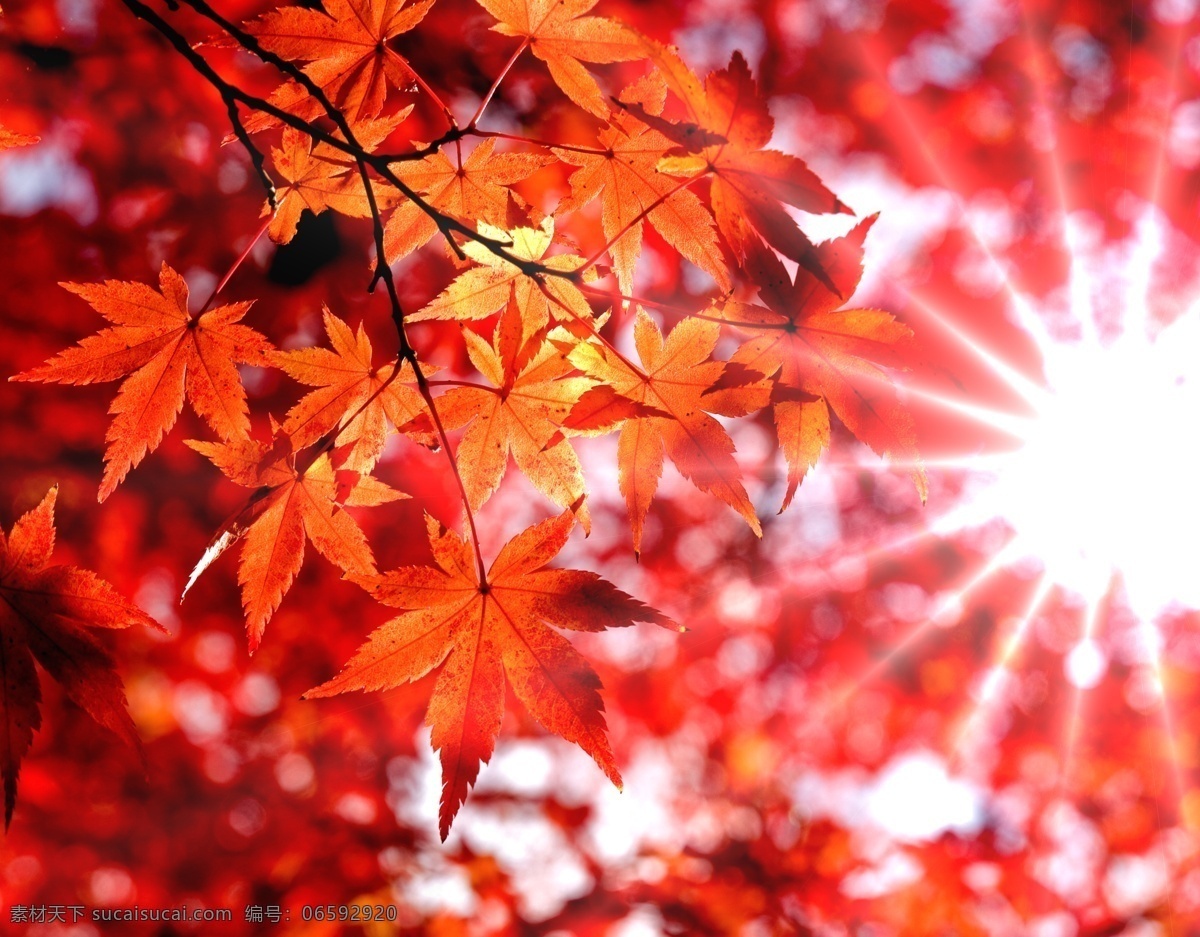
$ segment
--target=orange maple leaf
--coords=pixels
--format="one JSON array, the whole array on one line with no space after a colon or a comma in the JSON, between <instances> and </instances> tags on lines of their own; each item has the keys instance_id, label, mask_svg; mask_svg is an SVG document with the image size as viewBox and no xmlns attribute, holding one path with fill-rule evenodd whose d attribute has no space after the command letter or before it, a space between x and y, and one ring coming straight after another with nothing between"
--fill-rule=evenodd
<instances>
[{"instance_id":1,"label":"orange maple leaf","mask_svg":"<svg viewBox=\"0 0 1200 937\"><path fill-rule=\"evenodd\" d=\"M812 243L784 208L784 204L812 213L849 212L801 159L767 147L775 124L741 53L735 52L728 67L709 75L703 87L674 49L645 39L652 60L659 68L671 89L684 104L692 123L673 124L663 120L654 120L634 104L629 107L696 156L663 159L658 168L683 175L709 174L712 179L710 198L717 226L727 244L740 263L760 237L789 258L801 264L832 287L820 266Z\"/></svg>"},{"instance_id":2,"label":"orange maple leaf","mask_svg":"<svg viewBox=\"0 0 1200 937\"><path fill-rule=\"evenodd\" d=\"M214 308L193 319L188 312L188 288L183 278L165 263L161 267L159 292L139 282L111 281L92 284L64 283L60 285L84 299L113 325L55 356L43 365L14 376L9 380L87 384L125 378L109 410L115 417L106 435L105 469L98 497L103 502L135 465L154 449L174 424L186 397L196 411L224 440L247 434L250 427L246 397L235 362L266 366L272 345L258 332L238 322L252 305L246 301Z\"/></svg>"},{"instance_id":3,"label":"orange maple leaf","mask_svg":"<svg viewBox=\"0 0 1200 937\"><path fill-rule=\"evenodd\" d=\"M371 216L370 203L355 160L339 148L323 142L314 145L312 137L289 126L282 132L282 148L272 148L273 166L286 182L276 190L276 211L268 229L269 236L277 243L289 243L295 235L302 212L307 209L315 215L329 209L351 217L366 218ZM410 107L391 118L363 121L355 129L355 138L369 152L381 143L411 111ZM388 186L372 185L378 209L390 207L398 197L397 191ZM268 203L263 210L263 216L271 211Z\"/></svg>"},{"instance_id":4,"label":"orange maple leaf","mask_svg":"<svg viewBox=\"0 0 1200 937\"><path fill-rule=\"evenodd\" d=\"M388 45L391 40L419 24L435 0L423 0L406 7L406 0L324 0L324 11L297 6L283 7L245 24L245 28L265 48L290 61L308 62L303 71L352 125L380 114L389 87L406 88L415 78L404 57ZM326 115L323 107L299 83L289 80L268 97L271 104L305 119ZM279 121L265 112L256 112L243 122L248 133L277 126Z\"/></svg>"},{"instance_id":5,"label":"orange maple leaf","mask_svg":"<svg viewBox=\"0 0 1200 937\"><path fill-rule=\"evenodd\" d=\"M829 440L828 405L852 433L877 453L906 463L923 501L927 493L925 473L919 457L912 418L895 397L893 384L881 365L901 369L914 333L890 314L874 309L838 309L857 287L861 277L864 240L876 217L871 215L847 235L816 246L817 259L837 288L835 293L802 267L793 280L775 254L761 245L752 249L746 266L760 286L760 296L769 308L728 301L714 311L719 318L760 333L736 351L730 360L774 377L776 384L772 396L779 441L789 468L788 485L781 511L787 507L803 478Z\"/></svg>"},{"instance_id":6,"label":"orange maple leaf","mask_svg":"<svg viewBox=\"0 0 1200 937\"><path fill-rule=\"evenodd\" d=\"M389 420L394 427L402 427L427 410L419 392L412 386L415 379L411 366L405 362L393 379L396 361L376 367L371 344L361 324L355 333L327 308L323 310L324 325L333 350L314 348L272 352L269 360L299 382L316 387L289 410L282 428L290 438L296 451L314 443L348 417L354 417L341 428L334 442L339 447L351 447L338 452L337 467L368 474L384 450ZM431 427L429 434L412 433L420 442L429 443L433 440ZM437 369L424 367L425 374Z\"/></svg>"},{"instance_id":7,"label":"orange maple leaf","mask_svg":"<svg viewBox=\"0 0 1200 937\"><path fill-rule=\"evenodd\" d=\"M260 646L264 629L290 587L303 562L305 541L309 539L320 553L345 572L375 573L374 558L363 532L346 511L345 507L374 506L408 496L369 476L336 472L328 453L295 453L287 436L277 436L270 445L246 438L227 443L187 440L189 446L206 456L234 482L256 489L245 506L222 527L189 577L185 595L202 572L236 540L244 538L238 574L251 654Z\"/></svg>"},{"instance_id":8,"label":"orange maple leaf","mask_svg":"<svg viewBox=\"0 0 1200 937\"><path fill-rule=\"evenodd\" d=\"M555 83L577 105L602 118L607 118L610 110L597 83L581 62L602 64L634 60L646 57L646 52L638 36L622 24L602 17L585 16L599 0L479 0L480 4L499 21L492 29L504 35L523 38L535 56L545 62Z\"/></svg>"},{"instance_id":9,"label":"orange maple leaf","mask_svg":"<svg viewBox=\"0 0 1200 937\"><path fill-rule=\"evenodd\" d=\"M583 294L574 283L562 277L527 275L518 266L496 255L485 245L472 241L462 245L463 252L479 264L461 274L427 306L406 318L412 322L431 320L474 320L486 318L504 307L514 287L525 324L524 335L528 337L546 326L551 316L559 320L591 322L592 310ZM565 254L546 256L554 236L554 219L546 216L539 228L520 227L508 232L480 221L478 228L480 234L512 244L508 251L517 259L537 262L550 269L569 271L577 270L585 261L579 256Z\"/></svg>"},{"instance_id":10,"label":"orange maple leaf","mask_svg":"<svg viewBox=\"0 0 1200 937\"><path fill-rule=\"evenodd\" d=\"M420 678L445 661L427 709L426 723L432 727L432 743L440 754L443 782L439 827L443 841L481 766L491 758L504 710L505 677L524 706L545 728L582 747L619 788L622 781L607 737L598 675L566 639L546 626L592 632L646 621L677 629L674 622L589 572L543 568L564 546L575 520L570 510L529 528L506 543L482 579L468 541L426 516L435 566L405 567L380 575L350 576L383 604L409 610L375 630L338 676L306 693L306 698L331 696L353 690L385 690Z\"/></svg>"},{"instance_id":11,"label":"orange maple leaf","mask_svg":"<svg viewBox=\"0 0 1200 937\"><path fill-rule=\"evenodd\" d=\"M758 536L762 534L758 519L741 481L741 472L734 458L734 444L726 431L706 410L731 416L743 415L766 404L763 386L756 385L743 395L707 394L721 380L726 364L709 359L721 331L718 323L688 317L673 329L664 343L662 332L644 310L638 308L633 337L644 368L638 368L612 348L591 342L579 342L570 352L569 359L577 368L639 406L630 414L630 409L610 408L611 424L597 417L593 400L583 401L582 414L573 413L564 425L571 428L597 430L622 425L618 442L619 484L627 504L635 553L639 553L645 516L659 484L665 455L693 485L732 506Z\"/></svg>"},{"instance_id":12,"label":"orange maple leaf","mask_svg":"<svg viewBox=\"0 0 1200 937\"><path fill-rule=\"evenodd\" d=\"M68 697L99 724L111 730L140 752L140 744L132 718L128 715L122 683L110 654L88 629L117 629L139 624L161 630L157 622L121 596L108 583L89 571L69 566L47 566L55 542L54 513L57 487L51 488L40 504L16 521L7 537L0 529L0 713L3 729L0 739L0 757L5 789L5 829L9 826L15 805L20 765L41 722L39 681L34 667L35 659L64 689Z\"/></svg>"},{"instance_id":13,"label":"orange maple leaf","mask_svg":"<svg viewBox=\"0 0 1200 937\"><path fill-rule=\"evenodd\" d=\"M607 151L597 154L555 149L554 153L564 162L580 168L570 176L571 196L559 204L555 215L579 210L597 196L602 195L602 230L609 244L621 293L632 292L634 267L641 249L643 218L647 219L681 255L711 275L724 291L731 287L729 275L716 239L712 218L697 196L682 185L681 181L657 170L658 162L677 145L659 132L626 115L617 115L610 126L600 133L599 142Z\"/></svg>"},{"instance_id":14,"label":"orange maple leaf","mask_svg":"<svg viewBox=\"0 0 1200 937\"><path fill-rule=\"evenodd\" d=\"M456 457L471 507L477 510L501 484L510 451L519 468L536 488L564 509L580 502L579 518L585 529L590 531L590 519L582 500L585 493L582 467L573 448L560 434L560 426L580 396L594 384L589 378L566 376L575 369L555 343L544 341L539 333L526 341L514 290L509 302L497 325L492 345L468 329L463 334L472 365L495 387L470 386L456 387L437 399L438 412L448 429L470 424L457 449Z\"/></svg>"},{"instance_id":15,"label":"orange maple leaf","mask_svg":"<svg viewBox=\"0 0 1200 937\"><path fill-rule=\"evenodd\" d=\"M0 126L0 150L23 146L33 145L40 142L40 137L16 132L12 131Z\"/></svg>"},{"instance_id":16,"label":"orange maple leaf","mask_svg":"<svg viewBox=\"0 0 1200 937\"><path fill-rule=\"evenodd\" d=\"M508 228L514 223L512 205L524 206L524 201L511 187L554 161L545 153L495 153L495 139L488 138L481 142L457 167L440 151L421 160L398 164L395 171L404 182L423 196L431 207L443 213L473 224L478 220L499 228ZM424 245L437 232L437 225L427 212L410 200L399 205L389 218L385 230L385 254L392 263Z\"/></svg>"}]
</instances>

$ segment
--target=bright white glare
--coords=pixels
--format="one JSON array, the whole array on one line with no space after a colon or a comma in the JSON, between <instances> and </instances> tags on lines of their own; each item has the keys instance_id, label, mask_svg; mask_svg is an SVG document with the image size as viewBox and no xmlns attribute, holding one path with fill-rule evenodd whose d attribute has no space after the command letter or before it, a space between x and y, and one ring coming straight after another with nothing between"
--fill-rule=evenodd
<instances>
[{"instance_id":1,"label":"bright white glare","mask_svg":"<svg viewBox=\"0 0 1200 937\"><path fill-rule=\"evenodd\" d=\"M1091 689L1099 683L1107 668L1107 659L1097 643L1091 639L1083 639L1067 655L1064 662L1064 669L1067 677L1071 684L1080 689Z\"/></svg>"},{"instance_id":2,"label":"bright white glare","mask_svg":"<svg viewBox=\"0 0 1200 937\"><path fill-rule=\"evenodd\" d=\"M968 836L978 830L983 821L983 800L981 792L973 784L950 777L943 759L929 752L917 751L900 756L891 761L867 792L865 805L867 815L895 839L906 841L930 841L949 829Z\"/></svg>"},{"instance_id":3,"label":"bright white glare","mask_svg":"<svg viewBox=\"0 0 1200 937\"><path fill-rule=\"evenodd\" d=\"M1194 317L1186 315L1153 339L1128 331L1106 348L1092 341L1044 347L1046 375L1051 393L1018 452L1002 468L997 479L1003 496L1003 514L1056 582L1091 599L1103 594L1115 574L1122 575L1132 608L1149 616L1174 601L1194 607L1200 602L1200 487L1197 477L1200 457L1200 346Z\"/></svg>"},{"instance_id":4,"label":"bright white glare","mask_svg":"<svg viewBox=\"0 0 1200 937\"><path fill-rule=\"evenodd\" d=\"M1154 324L1148 312L1149 272L1162 247L1161 227L1152 218L1139 225L1123 257L1096 256L1084 237L1074 237L1070 311L1080 335L1067 340L1052 336L1027 299L1017 297L1015 311L1043 356L1043 386L1034 392L991 359L991 353L963 339L1034 407L1034 419L991 423L1017 437L1020 445L1002 456L962 461L991 480L953 520L961 527L1003 517L1014 531L1013 549L1042 563L1047 579L1095 605L1119 577L1130 609L1147 622L1172 605L1200 609L1200 305L1194 303L1165 327ZM1101 336L1095 311L1115 304L1121 308L1120 332Z\"/></svg>"}]
</instances>

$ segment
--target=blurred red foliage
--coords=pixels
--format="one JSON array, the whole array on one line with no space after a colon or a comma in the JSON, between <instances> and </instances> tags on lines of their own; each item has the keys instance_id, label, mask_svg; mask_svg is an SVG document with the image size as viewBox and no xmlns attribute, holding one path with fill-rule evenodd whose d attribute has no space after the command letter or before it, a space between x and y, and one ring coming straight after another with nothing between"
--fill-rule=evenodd
<instances>
[{"instance_id":1,"label":"blurred red foliage","mask_svg":"<svg viewBox=\"0 0 1200 937\"><path fill-rule=\"evenodd\" d=\"M1064 659L1082 634L1078 607L1056 590L1012 656L1002 654L1036 586L1028 567L1002 568L958 607L950 599L997 553L993 528L931 534L926 517L973 498L970 473L931 467L926 509L905 472L868 461L843 426L787 514L773 516L789 482L769 409L729 427L749 494L763 516L761 541L726 507L667 472L645 523L640 564L633 559L613 437L581 441L594 532L566 546L562 565L591 569L690 628L684 636L646 627L574 640L599 674L624 793L613 791L584 753L546 732L510 699L496 752L444 846L437 836L438 773L422 722L433 678L374 695L301 702L301 693L329 679L388 615L323 559L305 563L255 656L247 656L232 560L226 557L178 604L179 591L216 530L245 504L245 492L183 443L208 431L192 412L101 506L96 503L111 388L0 384L0 526L7 528L58 483L56 561L94 570L168 629L114 634L106 646L118 663L149 769L43 680L43 726L24 762L14 823L0 851L3 930L48 934L743 934L1186 934L1200 929L1200 788L1196 787L1200 654L1195 613L1178 609L1157 622L1162 664L1154 673L1134 647L1138 625L1116 595L1102 617L1108 664L1085 694L1064 675ZM1143 4L782 0L642 3L608 0L596 11L673 45L700 75L744 53L777 121L772 145L802 157L860 215L880 210L858 304L887 309L914 330L922 353L913 381L982 406L1018 410L1021 400L941 325L946 319L1034 377L1040 349L1008 315L1005 284L1052 304L1068 278L1065 212L1082 216L1097 244L1121 244L1136 236L1140 207L1152 206L1170 235L1155 277L1159 315L1196 284L1200 147L1200 33L1187 0ZM167 261L203 299L259 232L263 193L220 100L181 56L117 0L6 3L0 25L1 126L41 142L0 153L0 375L29 370L96 329L97 315L57 282L151 281ZM368 219L304 215L290 244L255 243L221 301L256 300L254 324L281 350L321 344L323 305L366 333L383 361L398 353L387 296L368 292L374 251ZM416 72L467 120L515 48L473 0L439 0L417 29L396 40ZM422 512L456 519L460 497L442 454L410 445L384 449L374 474L413 498L356 515L382 570L428 563ZM491 127L555 142L595 140L595 120L560 93L542 60L518 60L490 107ZM650 224L634 292L667 306L698 306L711 289ZM912 396L918 440L925 459L996 447L996 432ZM543 497L512 472L488 505L480 532L487 554L549 513ZM394 265L404 308L423 308L461 272L449 253L427 249ZM297 389L279 370L242 368L259 438L297 402ZM233 909L230 924L90 923L91 910L179 906ZM461 375L472 372L456 323L419 322L410 331L423 360ZM570 193L572 166L558 164L514 186L528 205L550 207ZM306 906L395 905L397 919L364 925L304 919ZM245 55L218 48L211 55L249 92L270 94L277 75ZM87 906L86 929L13 923L16 908ZM434 140L445 127L440 109L415 94L409 137ZM212 32L192 14L155 7L196 40ZM228 0L220 12L239 23L271 5ZM572 229L584 257L606 244L600 231ZM247 909L279 907L279 924L250 921ZM632 315L617 312L612 334L632 332ZM1000 689L979 703L999 661ZM620 62L595 71L626 77Z\"/></svg>"}]
</instances>

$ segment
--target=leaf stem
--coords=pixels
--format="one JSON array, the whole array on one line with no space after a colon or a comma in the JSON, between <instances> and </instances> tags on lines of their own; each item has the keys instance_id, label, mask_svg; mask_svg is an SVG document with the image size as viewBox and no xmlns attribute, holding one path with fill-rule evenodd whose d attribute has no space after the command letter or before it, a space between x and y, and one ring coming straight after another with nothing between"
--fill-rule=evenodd
<instances>
[{"instance_id":1,"label":"leaf stem","mask_svg":"<svg viewBox=\"0 0 1200 937\"><path fill-rule=\"evenodd\" d=\"M474 130L479 120L501 84L522 53L529 46L529 37L526 37L515 50L488 90L467 126L468 131Z\"/></svg>"},{"instance_id":2,"label":"leaf stem","mask_svg":"<svg viewBox=\"0 0 1200 937\"><path fill-rule=\"evenodd\" d=\"M429 386L470 387L479 389L494 393L499 393L499 389L482 383L464 380L450 380L438 380L428 381Z\"/></svg>"},{"instance_id":3,"label":"leaf stem","mask_svg":"<svg viewBox=\"0 0 1200 937\"><path fill-rule=\"evenodd\" d=\"M582 319L568 306L552 293L548 289L542 280L538 278L537 283L540 290L547 299L561 309L568 313L572 320L581 324L619 360L634 373L648 380L648 375L638 366L629 359L612 343L599 332L591 321Z\"/></svg>"},{"instance_id":4,"label":"leaf stem","mask_svg":"<svg viewBox=\"0 0 1200 937\"><path fill-rule=\"evenodd\" d=\"M634 295L627 295L614 291L610 292L584 284L577 287L587 295L603 299L616 299L626 303L631 303L674 313L685 316L704 317L696 313L678 306Z\"/></svg>"},{"instance_id":5,"label":"leaf stem","mask_svg":"<svg viewBox=\"0 0 1200 937\"><path fill-rule=\"evenodd\" d=\"M537 138L518 135L505 132L480 130L476 128L470 128L468 132L478 137L505 139L542 147L594 155L606 155L608 150L600 148L579 145L558 143Z\"/></svg>"},{"instance_id":6,"label":"leaf stem","mask_svg":"<svg viewBox=\"0 0 1200 937\"><path fill-rule=\"evenodd\" d=\"M794 322L768 323L757 323L727 319L698 313L690 313L692 317L707 321L715 322L727 326L755 330L776 330L781 331L796 330L797 326Z\"/></svg>"},{"instance_id":7,"label":"leaf stem","mask_svg":"<svg viewBox=\"0 0 1200 937\"><path fill-rule=\"evenodd\" d=\"M451 131L458 131L458 124L451 110L436 92L420 75L406 58L395 53L404 62L405 66L414 77L418 85L432 100L435 105L439 108Z\"/></svg>"},{"instance_id":8,"label":"leaf stem","mask_svg":"<svg viewBox=\"0 0 1200 937\"><path fill-rule=\"evenodd\" d=\"M446 430L437 411L429 383L419 369L415 369L418 390L427 405L437 433L450 465L451 471L460 495L472 542L480 585L487 585L486 568L482 553L477 527L470 501L456 458L450 446ZM416 360L415 353L410 350L412 361Z\"/></svg>"},{"instance_id":9,"label":"leaf stem","mask_svg":"<svg viewBox=\"0 0 1200 937\"><path fill-rule=\"evenodd\" d=\"M597 252L581 266L572 271L577 277L594 265L627 233L637 224L644 220L655 209L679 192L688 187L703 176L698 175L682 181L668 192L662 194L649 205L644 207L635 217L631 219Z\"/></svg>"},{"instance_id":10,"label":"leaf stem","mask_svg":"<svg viewBox=\"0 0 1200 937\"><path fill-rule=\"evenodd\" d=\"M242 252L234 261L222 278L215 286L197 315L197 318L209 310L218 295L228 283L238 269L250 254L257 243L268 229L274 217L274 212L270 212L258 230Z\"/></svg>"}]
</instances>

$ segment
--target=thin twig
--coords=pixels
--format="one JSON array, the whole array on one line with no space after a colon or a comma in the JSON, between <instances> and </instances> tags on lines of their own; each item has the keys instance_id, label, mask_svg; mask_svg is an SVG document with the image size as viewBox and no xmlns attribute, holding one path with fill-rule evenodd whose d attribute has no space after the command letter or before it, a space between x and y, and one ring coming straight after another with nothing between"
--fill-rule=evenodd
<instances>
[{"instance_id":1,"label":"thin twig","mask_svg":"<svg viewBox=\"0 0 1200 937\"><path fill-rule=\"evenodd\" d=\"M400 346L393 373L373 396L377 396L399 373L405 360L412 365L418 390L429 409L440 442L445 451L460 492L470 531L481 583L486 583L486 569L469 498L433 397L404 327L404 315L391 269L384 252L384 232L382 218L368 172L369 156L358 142L346 119L310 77L293 64L263 48L255 38L232 24L202 0L181 1L222 28L244 48L299 82L322 107L343 135L344 143L335 136L322 132L309 134L332 143L353 157L363 183L371 215L376 251L376 268L372 283L385 282ZM237 99L252 106L265 105L262 109L288 124L307 133L311 125L264 101L260 101L221 79L203 57L196 53L179 32L140 0L122 0L128 8L156 28L226 100ZM442 230L457 229L482 243L483 238L460 223L436 211L384 166L380 173L433 218ZM331 446L338 433L333 433L327 445Z\"/></svg>"},{"instance_id":2,"label":"thin twig","mask_svg":"<svg viewBox=\"0 0 1200 937\"><path fill-rule=\"evenodd\" d=\"M458 249L450 234L457 234L482 245L495 255L511 263L528 275L538 273L572 280L572 275L511 254L507 249L511 243L483 235L456 219L437 210L390 169L389 163L397 159L368 153L358 142L345 139L245 91L221 78L203 56L196 52L182 35L141 0L122 0L125 6L156 29L225 100L231 98L268 115L368 165L428 215L451 244ZM265 49L250 35L239 29L206 4L195 0L181 0L186 4L218 24L244 48L298 81L323 105L329 101L324 94L301 69ZM462 137L462 131L455 131L451 139Z\"/></svg>"},{"instance_id":3,"label":"thin twig","mask_svg":"<svg viewBox=\"0 0 1200 937\"><path fill-rule=\"evenodd\" d=\"M229 115L234 134L248 154L255 172L264 188L272 213L277 209L276 194L276 187L265 166L265 157L249 137L237 108L237 100L235 96L221 91L221 95Z\"/></svg>"},{"instance_id":4,"label":"thin twig","mask_svg":"<svg viewBox=\"0 0 1200 937\"><path fill-rule=\"evenodd\" d=\"M420 368L420 363L407 335L403 311L393 273L385 255L385 232L380 209L373 190L365 154L343 113L333 105L324 92L307 74L293 64L266 50L255 39L214 11L205 0L182 0L188 5L217 24L247 49L297 80L322 107L341 132L345 140L359 151L354 157L367 196L376 250L376 263L370 289L382 281L385 286L399 343L399 350L392 378L399 372L402 360L409 362L413 369L417 389L429 410L432 421L458 487L469 528L481 585L486 582L486 568L469 496L428 382ZM387 169L385 176L418 204L424 204Z\"/></svg>"}]
</instances>

